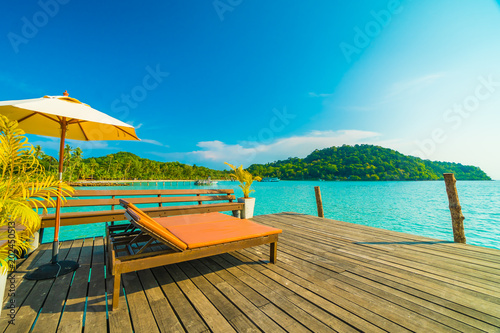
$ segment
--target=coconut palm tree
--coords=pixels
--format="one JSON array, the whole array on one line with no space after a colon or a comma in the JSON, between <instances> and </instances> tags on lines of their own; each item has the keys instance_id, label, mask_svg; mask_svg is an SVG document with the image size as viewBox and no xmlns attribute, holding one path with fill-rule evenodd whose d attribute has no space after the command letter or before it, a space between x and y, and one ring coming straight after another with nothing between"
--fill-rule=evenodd
<instances>
[{"instance_id":1,"label":"coconut palm tree","mask_svg":"<svg viewBox=\"0 0 500 333\"><path fill-rule=\"evenodd\" d=\"M109 163L107 173L109 175L111 175L110 170L113 159L113 155L109 155Z\"/></svg>"},{"instance_id":2,"label":"coconut palm tree","mask_svg":"<svg viewBox=\"0 0 500 333\"><path fill-rule=\"evenodd\" d=\"M36 231L40 228L41 220L38 214L38 209L46 209L48 205L54 207L58 196L62 199L73 192L72 188L45 173L36 156L36 151L23 134L16 121L10 121L4 116L0 116L0 227L7 227L6 231L0 232L0 242L8 240L8 246L0 247L0 264L3 271L8 267L12 267L13 257L28 249L30 242Z\"/></svg>"},{"instance_id":3,"label":"coconut palm tree","mask_svg":"<svg viewBox=\"0 0 500 333\"><path fill-rule=\"evenodd\" d=\"M42 157L43 157L44 153L43 154L42 147L40 145L36 145L35 147L34 145L34 151L35 151L34 153L36 158L39 159Z\"/></svg>"},{"instance_id":4,"label":"coconut palm tree","mask_svg":"<svg viewBox=\"0 0 500 333\"><path fill-rule=\"evenodd\" d=\"M124 175L123 179L126 180L127 178L128 173L132 164L132 161L130 160L129 159L125 167Z\"/></svg>"},{"instance_id":5,"label":"coconut palm tree","mask_svg":"<svg viewBox=\"0 0 500 333\"><path fill-rule=\"evenodd\" d=\"M96 173L96 169L100 166L99 165L95 159L96 158L92 158L89 163L90 165L90 170L91 178L94 179L94 174Z\"/></svg>"},{"instance_id":6,"label":"coconut palm tree","mask_svg":"<svg viewBox=\"0 0 500 333\"><path fill-rule=\"evenodd\" d=\"M73 174L76 169L77 171L77 179L80 173L79 169L80 169L82 162L82 157L83 153L81 149L82 148L77 147L76 149L72 150L72 152L70 162L71 163L70 170L69 181L73 181Z\"/></svg>"},{"instance_id":7,"label":"coconut palm tree","mask_svg":"<svg viewBox=\"0 0 500 333\"><path fill-rule=\"evenodd\" d=\"M77 171L77 179L86 180L90 174L90 168L89 164L84 163L80 163L80 166Z\"/></svg>"}]
</instances>

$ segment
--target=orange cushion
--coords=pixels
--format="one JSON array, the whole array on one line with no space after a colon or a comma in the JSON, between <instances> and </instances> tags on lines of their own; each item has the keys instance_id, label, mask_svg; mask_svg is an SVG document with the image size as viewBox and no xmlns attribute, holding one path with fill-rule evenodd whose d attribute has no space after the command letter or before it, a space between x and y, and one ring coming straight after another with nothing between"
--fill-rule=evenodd
<instances>
[{"instance_id":1,"label":"orange cushion","mask_svg":"<svg viewBox=\"0 0 500 333\"><path fill-rule=\"evenodd\" d=\"M173 216L167 217L155 218L156 222L166 228L168 228L172 226L193 224L200 223L234 219L234 217L216 212L211 213L195 214Z\"/></svg>"},{"instance_id":2,"label":"orange cushion","mask_svg":"<svg viewBox=\"0 0 500 333\"><path fill-rule=\"evenodd\" d=\"M157 223L150 217L141 210L134 205L129 202L129 208L141 218L138 223L155 234L177 246L183 250L186 250L188 246L182 241L166 229Z\"/></svg>"},{"instance_id":3,"label":"orange cushion","mask_svg":"<svg viewBox=\"0 0 500 333\"><path fill-rule=\"evenodd\" d=\"M229 219L191 224L177 225L168 227L168 230L174 235L187 244L189 249L231 242L281 233L282 230L258 224L253 222L232 217L226 215Z\"/></svg>"}]
</instances>

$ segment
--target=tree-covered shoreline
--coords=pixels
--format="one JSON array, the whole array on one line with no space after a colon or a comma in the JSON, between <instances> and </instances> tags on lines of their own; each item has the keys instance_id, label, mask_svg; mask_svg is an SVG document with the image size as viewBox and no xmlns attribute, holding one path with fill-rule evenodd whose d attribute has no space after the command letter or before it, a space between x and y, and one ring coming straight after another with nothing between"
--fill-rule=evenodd
<instances>
[{"instance_id":1,"label":"tree-covered shoreline","mask_svg":"<svg viewBox=\"0 0 500 333\"><path fill-rule=\"evenodd\" d=\"M264 164L253 164L247 169L252 175L263 177L277 177L284 180L367 180L371 181L394 180L438 180L443 179L442 173L454 173L457 180L492 180L480 168L473 166L466 166L459 163L441 162L436 162L405 155L391 149L370 145L345 145L338 147L332 147L314 151L305 158L296 157ZM230 179L230 170L216 170L201 166L184 164L179 162L161 162L143 158L128 152L120 152L99 157L83 158L83 151L79 148L73 149L67 144L64 153L64 179L69 181L82 180L140 180L163 179L176 180L205 179L209 176L213 179ZM35 149L39 161L49 173L57 174L57 161L54 157L46 155L38 145Z\"/></svg>"},{"instance_id":2,"label":"tree-covered shoreline","mask_svg":"<svg viewBox=\"0 0 500 333\"><path fill-rule=\"evenodd\" d=\"M67 144L64 153L64 180L70 181L81 180L150 180L154 179L177 180L205 179L208 177L215 179L230 179L229 170L215 170L201 166L183 164L178 162L161 162L143 158L128 152L120 152L99 157L83 158L83 154L80 148L73 149ZM51 156L44 154L39 146L36 148L40 162L48 172L55 173L57 169L57 160Z\"/></svg>"},{"instance_id":3,"label":"tree-covered shoreline","mask_svg":"<svg viewBox=\"0 0 500 333\"><path fill-rule=\"evenodd\" d=\"M312 180L316 179L329 180L366 180L370 181L389 180L438 180L443 179L443 173L454 173L457 180L491 180L491 178L478 167L472 166L466 166L459 163L441 162L426 160L411 156L404 155L394 150L377 146L364 144L352 146L346 145L316 150L304 158L290 158L266 164L253 164L248 169L251 173L264 177L276 177L286 180Z\"/></svg>"}]
</instances>

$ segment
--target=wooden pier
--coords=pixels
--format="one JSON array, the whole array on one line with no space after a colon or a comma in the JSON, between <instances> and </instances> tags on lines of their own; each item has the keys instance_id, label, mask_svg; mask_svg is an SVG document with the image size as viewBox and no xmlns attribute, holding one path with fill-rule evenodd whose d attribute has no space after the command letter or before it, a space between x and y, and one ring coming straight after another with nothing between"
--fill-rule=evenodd
<instances>
[{"instance_id":1,"label":"wooden pier","mask_svg":"<svg viewBox=\"0 0 500 333\"><path fill-rule=\"evenodd\" d=\"M122 277L124 294L120 296L120 309L111 312L107 292L112 290L112 281L105 268L105 252L103 238L89 238L63 242L59 257L79 261L82 265L75 273L49 280L31 281L22 279L26 273L49 261L51 256L50 244L44 244L21 264L14 276L15 290L15 325L9 322L11 298L6 297L0 320L0 332L149 332L304 332L355 331L378 332L384 331L399 332L409 331L432 332L451 331L474 332L500 332L500 250L448 242L294 213L282 213L254 217L256 222L284 229L278 244L278 264L267 264L269 247L263 246L189 262L126 274Z\"/></svg>"}]
</instances>

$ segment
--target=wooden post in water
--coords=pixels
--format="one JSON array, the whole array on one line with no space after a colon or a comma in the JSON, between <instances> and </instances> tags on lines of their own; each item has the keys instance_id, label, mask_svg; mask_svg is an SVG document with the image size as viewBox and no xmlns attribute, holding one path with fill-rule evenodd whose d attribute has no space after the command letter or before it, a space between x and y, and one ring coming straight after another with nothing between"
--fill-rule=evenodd
<instances>
[{"instance_id":1,"label":"wooden post in water","mask_svg":"<svg viewBox=\"0 0 500 333\"><path fill-rule=\"evenodd\" d=\"M456 180L453 173L447 173L443 174L446 186L446 189L449 201L449 207L451 215L452 221L452 225L454 238L454 242L459 243L466 243L466 239L464 231L464 224L463 222L465 218L462 213L457 190L456 185Z\"/></svg>"},{"instance_id":2,"label":"wooden post in water","mask_svg":"<svg viewBox=\"0 0 500 333\"><path fill-rule=\"evenodd\" d=\"M321 196L320 187L319 186L315 186L315 192L317 207L318 213L318 217L324 217L324 214L322 200Z\"/></svg>"}]
</instances>

